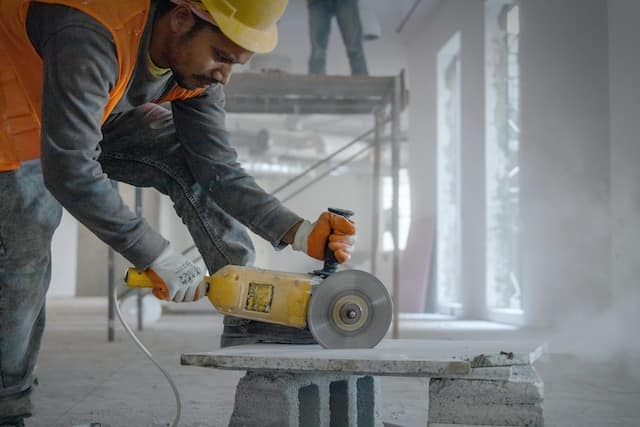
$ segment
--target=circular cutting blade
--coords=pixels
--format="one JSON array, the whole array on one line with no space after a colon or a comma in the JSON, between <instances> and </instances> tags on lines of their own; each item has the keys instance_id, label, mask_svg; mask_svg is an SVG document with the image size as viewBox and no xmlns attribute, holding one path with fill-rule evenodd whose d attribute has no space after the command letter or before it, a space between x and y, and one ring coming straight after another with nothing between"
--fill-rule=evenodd
<instances>
[{"instance_id":1,"label":"circular cutting blade","mask_svg":"<svg viewBox=\"0 0 640 427\"><path fill-rule=\"evenodd\" d=\"M307 319L310 331L323 348L372 348L382 339L388 330L392 317L392 301L386 288L376 277L363 271L355 270L344 270L331 275L313 288Z\"/></svg>"}]
</instances>

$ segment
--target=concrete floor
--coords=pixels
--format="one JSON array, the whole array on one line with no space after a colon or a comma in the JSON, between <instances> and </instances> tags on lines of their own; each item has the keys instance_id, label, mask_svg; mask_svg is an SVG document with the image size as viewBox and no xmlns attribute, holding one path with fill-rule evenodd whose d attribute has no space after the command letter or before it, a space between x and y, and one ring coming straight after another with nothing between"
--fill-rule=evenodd
<instances>
[{"instance_id":1,"label":"concrete floor","mask_svg":"<svg viewBox=\"0 0 640 427\"><path fill-rule=\"evenodd\" d=\"M168 426L174 418L175 407L172 393L164 378L133 344L118 324L116 343L108 343L106 327L106 299L54 299L49 301L47 313L47 327L38 369L40 383L37 396L37 414L26 423L30 427L67 427L94 422L116 427ZM638 426L640 417L640 381L628 371L628 365L615 362L604 363L584 360L568 354L550 354L535 364L545 382L545 426L561 427ZM242 373L180 366L178 357L181 352L205 351L217 348L222 318L215 314L170 314L138 334L160 362L172 375L182 393L183 411L181 426L226 426L233 408L234 389ZM402 426L426 426L426 379L383 378L384 420ZM522 339L524 333L535 339L535 335L483 322L450 322L439 320L408 320L401 323L401 337L406 338L427 338Z\"/></svg>"}]
</instances>

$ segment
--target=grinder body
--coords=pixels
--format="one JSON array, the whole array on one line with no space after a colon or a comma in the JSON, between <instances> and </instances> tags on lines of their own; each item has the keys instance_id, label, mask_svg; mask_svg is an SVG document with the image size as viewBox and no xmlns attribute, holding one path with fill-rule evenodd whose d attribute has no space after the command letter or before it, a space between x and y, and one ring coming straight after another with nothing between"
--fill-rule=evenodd
<instances>
[{"instance_id":1,"label":"grinder body","mask_svg":"<svg viewBox=\"0 0 640 427\"><path fill-rule=\"evenodd\" d=\"M307 313L313 286L319 284L320 278L309 274L300 274L261 269L248 266L227 265L204 279L208 284L207 296L212 305L223 314L248 319L300 328L304 328L307 324ZM154 284L150 277L143 271L132 268L128 270L126 281L128 286L135 287L152 288Z\"/></svg>"}]
</instances>

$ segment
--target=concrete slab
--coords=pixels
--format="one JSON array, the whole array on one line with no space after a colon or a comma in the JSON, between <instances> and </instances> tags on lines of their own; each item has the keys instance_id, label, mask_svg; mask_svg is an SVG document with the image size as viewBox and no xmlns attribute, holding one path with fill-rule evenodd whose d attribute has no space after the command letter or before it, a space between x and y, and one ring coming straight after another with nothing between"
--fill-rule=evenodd
<instances>
[{"instance_id":1,"label":"concrete slab","mask_svg":"<svg viewBox=\"0 0 640 427\"><path fill-rule=\"evenodd\" d=\"M532 364L542 353L542 347L528 343L477 341L383 340L375 349L323 349L316 345L255 345L231 347L212 352L182 354L181 361L182 365L196 366L230 370L279 371L302 373L316 373L325 372L345 374L425 377L447 378L486 373L502 376L506 376L506 371L496 370L475 371L471 368L489 368Z\"/></svg>"}]
</instances>

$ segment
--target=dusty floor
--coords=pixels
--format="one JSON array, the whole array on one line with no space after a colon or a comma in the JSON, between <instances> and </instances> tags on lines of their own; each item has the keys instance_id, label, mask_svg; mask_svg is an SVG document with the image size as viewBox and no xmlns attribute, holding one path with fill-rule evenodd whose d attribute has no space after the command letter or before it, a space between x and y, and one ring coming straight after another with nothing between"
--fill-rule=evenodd
<instances>
[{"instance_id":1,"label":"dusty floor","mask_svg":"<svg viewBox=\"0 0 640 427\"><path fill-rule=\"evenodd\" d=\"M38 370L40 382L37 398L38 414L26 422L29 427L71 426L96 422L116 427L168 426L173 419L175 410L173 396L163 377L132 343L119 326L115 343L107 343L106 300L99 299L49 300L47 326ZM588 362L566 354L550 354L536 364L545 382L545 426L570 427L640 426L640 383L621 364ZM180 366L178 362L180 352L205 351L217 348L222 319L219 315L170 314L138 335L163 365L173 376L182 394L183 412L181 426L226 426L233 407L234 388L242 373ZM426 426L426 379L383 378L384 420L402 426ZM401 324L401 337L406 338L423 338L454 339L471 336L475 339L496 339L522 338L522 332L483 323L454 323L433 321L406 321Z\"/></svg>"}]
</instances>

